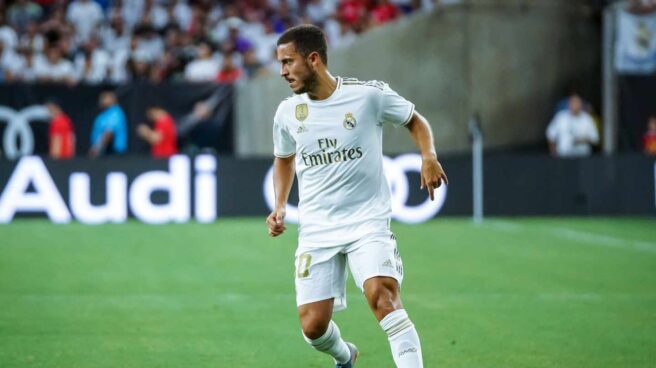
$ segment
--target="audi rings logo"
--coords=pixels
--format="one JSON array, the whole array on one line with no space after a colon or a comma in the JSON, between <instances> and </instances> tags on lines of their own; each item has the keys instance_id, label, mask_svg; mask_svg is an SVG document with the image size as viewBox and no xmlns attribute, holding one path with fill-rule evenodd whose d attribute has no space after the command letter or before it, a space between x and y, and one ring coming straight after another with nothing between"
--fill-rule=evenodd
<instances>
[{"instance_id":1,"label":"audi rings logo","mask_svg":"<svg viewBox=\"0 0 656 368\"><path fill-rule=\"evenodd\" d=\"M3 140L3 151L5 156L10 159L15 159L19 157L32 154L34 149L34 138L32 130L29 124L30 121L47 121L49 118L48 110L43 106L39 105L33 105L18 111L5 106L0 106L0 122L5 122L7 126L4 131Z\"/></svg>"},{"instance_id":2,"label":"audi rings logo","mask_svg":"<svg viewBox=\"0 0 656 368\"><path fill-rule=\"evenodd\" d=\"M407 173L413 171L421 174L421 157L416 154L405 154L392 159L388 157L383 157L383 164L385 173L391 193L392 217L399 222L408 223L420 223L431 219L440 211L444 204L447 193L447 189L445 185L441 185L435 192L435 200L431 202L427 195L426 201L418 205L412 206L407 205L410 189L407 178ZM265 177L263 190L266 202L270 210L274 210L275 196L273 186L273 167L270 168ZM298 223L299 215L298 207L288 204L286 211L286 220L293 223Z\"/></svg>"}]
</instances>

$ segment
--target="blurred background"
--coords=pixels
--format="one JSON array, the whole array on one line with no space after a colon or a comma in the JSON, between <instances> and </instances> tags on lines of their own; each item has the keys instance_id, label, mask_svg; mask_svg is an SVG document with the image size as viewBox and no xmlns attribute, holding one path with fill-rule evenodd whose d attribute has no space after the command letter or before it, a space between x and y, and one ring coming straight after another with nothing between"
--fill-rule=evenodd
<instances>
[{"instance_id":1,"label":"blurred background","mask_svg":"<svg viewBox=\"0 0 656 368\"><path fill-rule=\"evenodd\" d=\"M407 302L424 334L426 366L475 367L649 367L656 361L656 17L656 0L559 0L5 0L0 2L0 333L0 366L121 367L179 366L298 367L330 366L303 345L294 314L292 272L295 228L282 239L268 240L263 221L271 207L272 119L279 102L292 93L280 77L275 52L277 38L290 26L311 22L325 29L329 47L329 70L337 76L382 80L413 103L432 125L438 153L451 182L432 203L419 188L420 159L405 129L384 130L385 171L393 194L393 214L408 272ZM362 367L391 367L385 342L373 325L351 333L365 341ZM339 318L356 323L368 313L357 290L349 289L354 312ZM288 206L288 221L298 222L296 188Z\"/></svg>"}]
</instances>

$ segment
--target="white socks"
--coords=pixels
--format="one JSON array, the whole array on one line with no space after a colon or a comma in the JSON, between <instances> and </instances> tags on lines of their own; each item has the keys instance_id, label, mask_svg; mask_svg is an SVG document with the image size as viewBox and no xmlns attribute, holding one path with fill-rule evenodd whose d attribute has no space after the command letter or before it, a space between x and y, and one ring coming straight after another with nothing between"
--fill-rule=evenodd
<instances>
[{"instance_id":1,"label":"white socks","mask_svg":"<svg viewBox=\"0 0 656 368\"><path fill-rule=\"evenodd\" d=\"M341 337L340 331L337 325L331 320L324 335L314 340L310 339L305 336L304 337L307 342L317 350L330 355L334 358L336 363L343 364L348 362L351 357L349 348Z\"/></svg>"},{"instance_id":2,"label":"white socks","mask_svg":"<svg viewBox=\"0 0 656 368\"><path fill-rule=\"evenodd\" d=\"M403 308L390 313L381 320L380 324L383 330L387 333L393 357L396 364L397 368L423 368L423 364L421 347L418 335L413 324L408 317L407 313Z\"/></svg>"}]
</instances>

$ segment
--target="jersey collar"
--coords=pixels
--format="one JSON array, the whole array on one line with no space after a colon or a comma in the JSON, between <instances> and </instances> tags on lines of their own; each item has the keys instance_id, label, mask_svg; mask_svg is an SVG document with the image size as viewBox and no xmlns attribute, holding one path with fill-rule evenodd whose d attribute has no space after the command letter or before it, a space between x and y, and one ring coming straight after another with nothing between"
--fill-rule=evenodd
<instances>
[{"instance_id":1,"label":"jersey collar","mask_svg":"<svg viewBox=\"0 0 656 368\"><path fill-rule=\"evenodd\" d=\"M321 100L316 100L310 99L307 93L303 93L302 97L304 101L310 104L320 104L328 102L334 99L338 92L341 88L342 84L342 79L339 75L335 77L337 83L335 89L332 94L325 99Z\"/></svg>"}]
</instances>

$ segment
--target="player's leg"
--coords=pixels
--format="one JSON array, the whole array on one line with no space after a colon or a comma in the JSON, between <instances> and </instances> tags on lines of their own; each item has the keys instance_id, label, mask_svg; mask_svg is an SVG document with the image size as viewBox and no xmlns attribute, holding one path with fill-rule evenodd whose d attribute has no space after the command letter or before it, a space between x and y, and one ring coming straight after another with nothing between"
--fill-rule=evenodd
<instances>
[{"instance_id":1,"label":"player's leg","mask_svg":"<svg viewBox=\"0 0 656 368\"><path fill-rule=\"evenodd\" d=\"M415 328L403 306L400 295L400 288L403 278L403 265L396 244L396 237L390 232L385 232L362 239L348 251L348 263L357 285L363 292L374 314L388 337L394 360L398 368L410 368L423 367L421 347L418 335Z\"/></svg>"},{"instance_id":2,"label":"player's leg","mask_svg":"<svg viewBox=\"0 0 656 368\"><path fill-rule=\"evenodd\" d=\"M296 275L295 279L298 311L303 334L306 341L314 348L333 357L338 367L349 367L357 352L342 339L340 330L336 323L331 320L334 309L345 309L345 286L346 272L344 255L338 253L340 249L307 249L299 248L296 257Z\"/></svg>"},{"instance_id":3,"label":"player's leg","mask_svg":"<svg viewBox=\"0 0 656 368\"><path fill-rule=\"evenodd\" d=\"M423 367L423 361L420 340L414 325L403 307L400 297L399 286L396 279L389 277L374 277L365 281L364 286L364 292L370 306L379 322L381 327L387 333L394 360L398 368L416 368Z\"/></svg>"},{"instance_id":4,"label":"player's leg","mask_svg":"<svg viewBox=\"0 0 656 368\"><path fill-rule=\"evenodd\" d=\"M334 299L320 301L306 304L297 307L304 337L306 341L315 349L331 356L339 366L348 364L351 360L351 350L347 344L342 338L340 329L332 319L332 315Z\"/></svg>"}]
</instances>

